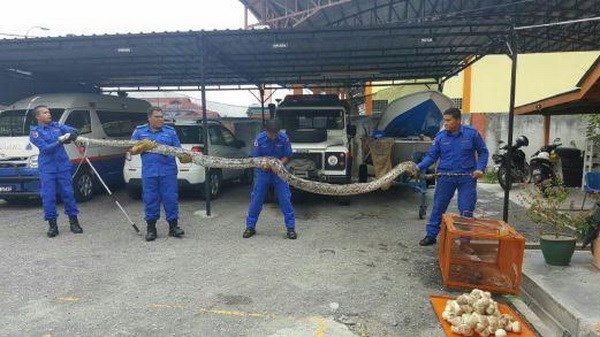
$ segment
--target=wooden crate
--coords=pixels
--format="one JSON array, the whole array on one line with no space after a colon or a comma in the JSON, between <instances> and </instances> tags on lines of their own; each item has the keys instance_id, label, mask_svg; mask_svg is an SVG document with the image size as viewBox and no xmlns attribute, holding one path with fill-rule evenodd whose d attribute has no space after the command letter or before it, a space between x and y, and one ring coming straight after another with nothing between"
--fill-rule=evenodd
<instances>
[{"instance_id":1,"label":"wooden crate","mask_svg":"<svg viewBox=\"0 0 600 337\"><path fill-rule=\"evenodd\" d=\"M445 288L481 289L496 293L519 294L520 288L525 241L524 237L503 221L492 219L463 217L458 215L444 214L442 218L442 224L439 249L439 262Z\"/></svg>"}]
</instances>

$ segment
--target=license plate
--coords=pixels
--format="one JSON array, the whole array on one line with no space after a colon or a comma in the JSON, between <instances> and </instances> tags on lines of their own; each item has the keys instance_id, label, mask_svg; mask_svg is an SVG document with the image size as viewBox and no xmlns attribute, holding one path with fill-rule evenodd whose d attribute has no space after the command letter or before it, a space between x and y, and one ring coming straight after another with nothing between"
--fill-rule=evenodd
<instances>
[{"instance_id":1,"label":"license plate","mask_svg":"<svg viewBox=\"0 0 600 337\"><path fill-rule=\"evenodd\" d=\"M0 186L0 192L12 192L13 190L13 186Z\"/></svg>"},{"instance_id":2,"label":"license plate","mask_svg":"<svg viewBox=\"0 0 600 337\"><path fill-rule=\"evenodd\" d=\"M296 176L303 178L308 178L309 176L308 171L304 171L294 170L293 174Z\"/></svg>"}]
</instances>

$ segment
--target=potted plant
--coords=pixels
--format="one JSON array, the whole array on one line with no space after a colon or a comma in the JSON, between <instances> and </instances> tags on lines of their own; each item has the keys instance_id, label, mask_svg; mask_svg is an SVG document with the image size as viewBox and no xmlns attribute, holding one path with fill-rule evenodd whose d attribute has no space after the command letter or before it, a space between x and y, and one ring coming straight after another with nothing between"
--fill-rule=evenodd
<instances>
[{"instance_id":1,"label":"potted plant","mask_svg":"<svg viewBox=\"0 0 600 337\"><path fill-rule=\"evenodd\" d=\"M563 266L569 264L574 253L579 231L589 222L590 213L572 212L563 210L561 206L568 196L570 191L560 182L549 180L537 186L533 186L521 195L526 204L526 214L532 221L540 226L540 245L546 264Z\"/></svg>"},{"instance_id":2,"label":"potted plant","mask_svg":"<svg viewBox=\"0 0 600 337\"><path fill-rule=\"evenodd\" d=\"M593 255L593 263L596 267L600 269L600 201L598 201L592 211L588 217L586 222L581 223L577 230L578 235L582 242L582 249L585 249L589 244Z\"/></svg>"}]
</instances>

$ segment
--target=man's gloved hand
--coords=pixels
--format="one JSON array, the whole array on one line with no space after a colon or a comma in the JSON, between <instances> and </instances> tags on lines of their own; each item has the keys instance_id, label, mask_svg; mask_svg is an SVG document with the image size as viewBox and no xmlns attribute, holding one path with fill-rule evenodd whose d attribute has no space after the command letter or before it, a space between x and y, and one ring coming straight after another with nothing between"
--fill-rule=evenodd
<instances>
[{"instance_id":1,"label":"man's gloved hand","mask_svg":"<svg viewBox=\"0 0 600 337\"><path fill-rule=\"evenodd\" d=\"M185 153L180 156L179 157L179 161L183 164L191 163L193 160L193 158L190 154L186 153Z\"/></svg>"},{"instance_id":2,"label":"man's gloved hand","mask_svg":"<svg viewBox=\"0 0 600 337\"><path fill-rule=\"evenodd\" d=\"M432 175L429 175L423 172L419 172L415 177L416 179L421 180L427 180L432 178Z\"/></svg>"},{"instance_id":3,"label":"man's gloved hand","mask_svg":"<svg viewBox=\"0 0 600 337\"><path fill-rule=\"evenodd\" d=\"M264 171L269 171L271 168L269 163L266 160L261 163L261 169Z\"/></svg>"},{"instance_id":4,"label":"man's gloved hand","mask_svg":"<svg viewBox=\"0 0 600 337\"><path fill-rule=\"evenodd\" d=\"M58 138L58 142L62 144L69 144L71 142L70 137L71 137L71 133L67 133L63 135L59 137Z\"/></svg>"},{"instance_id":5,"label":"man's gloved hand","mask_svg":"<svg viewBox=\"0 0 600 337\"><path fill-rule=\"evenodd\" d=\"M142 153L150 150L156 147L157 143L151 140L147 139L144 139L139 141L133 146L132 147L129 152L133 155L141 154Z\"/></svg>"},{"instance_id":6,"label":"man's gloved hand","mask_svg":"<svg viewBox=\"0 0 600 337\"><path fill-rule=\"evenodd\" d=\"M69 135L69 137L67 139L69 143L76 140L78 138L78 134L74 132L68 133Z\"/></svg>"},{"instance_id":7,"label":"man's gloved hand","mask_svg":"<svg viewBox=\"0 0 600 337\"><path fill-rule=\"evenodd\" d=\"M418 176L420 172L418 167L417 164L411 161L407 162L407 164L409 164L407 168L406 169L406 174L410 177L418 177Z\"/></svg>"}]
</instances>

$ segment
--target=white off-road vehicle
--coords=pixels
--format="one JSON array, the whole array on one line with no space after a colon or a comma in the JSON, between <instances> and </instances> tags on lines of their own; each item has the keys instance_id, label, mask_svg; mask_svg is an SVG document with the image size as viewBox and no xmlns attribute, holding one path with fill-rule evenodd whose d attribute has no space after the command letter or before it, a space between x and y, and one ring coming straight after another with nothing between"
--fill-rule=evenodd
<instances>
[{"instance_id":1,"label":"white off-road vehicle","mask_svg":"<svg viewBox=\"0 0 600 337\"><path fill-rule=\"evenodd\" d=\"M355 126L349 124L348 109L342 103L337 95L287 95L276 109L276 117L280 122L283 130L288 136L294 153L288 165L288 170L295 175L306 179L330 183L345 184L351 182L351 165L352 161L350 147L350 139L355 136L356 130Z\"/></svg>"}]
</instances>

